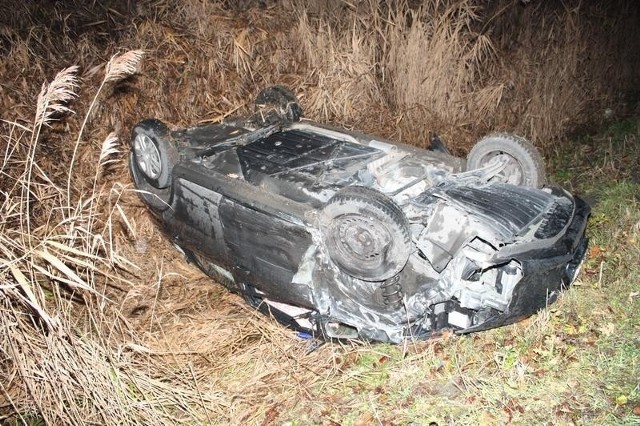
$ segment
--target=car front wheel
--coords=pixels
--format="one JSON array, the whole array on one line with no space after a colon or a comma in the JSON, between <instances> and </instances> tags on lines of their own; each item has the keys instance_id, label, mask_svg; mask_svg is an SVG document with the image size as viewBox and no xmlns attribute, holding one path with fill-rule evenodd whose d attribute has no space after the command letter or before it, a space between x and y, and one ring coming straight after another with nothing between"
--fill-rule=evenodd
<instances>
[{"instance_id":1,"label":"car front wheel","mask_svg":"<svg viewBox=\"0 0 640 426\"><path fill-rule=\"evenodd\" d=\"M496 176L496 180L515 185L541 188L545 183L545 169L542 157L534 145L522 137L506 133L496 133L488 136L479 141L471 150L467 159L467 170L481 169L497 156L505 161L505 168Z\"/></svg>"},{"instance_id":2,"label":"car front wheel","mask_svg":"<svg viewBox=\"0 0 640 426\"><path fill-rule=\"evenodd\" d=\"M324 240L330 259L344 272L356 278L366 281L382 281L394 276L404 268L411 251L411 243L408 222L403 212L392 200L376 190L363 187L347 187L337 192L329 201L322 211L321 223Z\"/></svg>"}]
</instances>

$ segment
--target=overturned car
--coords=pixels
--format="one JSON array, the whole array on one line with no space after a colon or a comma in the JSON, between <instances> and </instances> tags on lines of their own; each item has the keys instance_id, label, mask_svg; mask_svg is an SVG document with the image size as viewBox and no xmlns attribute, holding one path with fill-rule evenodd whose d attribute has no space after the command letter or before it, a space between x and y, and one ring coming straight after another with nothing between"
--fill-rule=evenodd
<instances>
[{"instance_id":1,"label":"overturned car","mask_svg":"<svg viewBox=\"0 0 640 426\"><path fill-rule=\"evenodd\" d=\"M248 117L172 131L156 119L144 120L133 129L130 168L137 191L178 247L207 274L242 296L255 307L291 327L324 338L358 338L393 342L424 338L447 329L465 333L511 324L547 306L575 279L586 250L585 230L589 208L582 200L557 187L544 187L544 167L540 155L528 141L509 134L494 134L478 142L465 161L450 155L436 136L428 150L402 145L372 136L330 127L302 119L302 110L293 93L277 85L263 90L256 100L256 113Z\"/></svg>"}]
</instances>

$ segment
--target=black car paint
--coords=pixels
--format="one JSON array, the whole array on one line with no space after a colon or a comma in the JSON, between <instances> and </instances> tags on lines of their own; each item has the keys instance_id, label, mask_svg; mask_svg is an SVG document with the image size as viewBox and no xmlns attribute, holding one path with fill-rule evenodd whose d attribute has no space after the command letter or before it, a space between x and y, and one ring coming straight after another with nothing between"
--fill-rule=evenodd
<instances>
[{"instance_id":1,"label":"black car paint","mask_svg":"<svg viewBox=\"0 0 640 426\"><path fill-rule=\"evenodd\" d=\"M469 333L514 322L546 306L568 284L586 249L585 227L589 209L585 203L558 189L543 193L524 188L496 184L465 187L464 181L481 176L472 172L464 174L462 161L443 152L421 150L314 123L305 124L277 123L253 129L239 121L172 132L170 137L179 151L180 161L173 167L171 199L166 208L152 210L173 240L210 275L218 267L224 272L222 281L232 290L245 295L249 302L286 324L326 338L354 337L397 342L405 338L425 338L446 328ZM443 217L455 210L463 229L445 230L436 222L427 223L417 238L422 237L422 248L415 249L403 270L395 278L379 282L358 280L337 269L327 255L319 237L321 209L340 188L347 186L370 186L375 179L366 166L386 156L397 145L406 155L390 165L406 163L407 176L401 174L398 187L387 192L394 197L418 182L429 180L427 188L404 205L417 211L437 204ZM522 276L513 289L508 305L501 311L494 308L468 309L454 297L434 296L435 303L422 309L414 308L408 324L403 297L430 291L439 274L446 270L461 248L473 238L476 227L499 222L494 231L509 243L495 248L492 268L504 268L496 274L509 273L510 261L519 264ZM558 221L553 215L545 223L548 238L518 241L532 223L542 230L542 214L550 203L571 203L570 216ZM299 318L278 308L280 303L307 309L302 315L310 326L302 326ZM468 317L469 326L461 327L449 321L455 313ZM446 236L459 232L452 240ZM470 283L475 271L469 271ZM136 167L132 154L131 167ZM419 214L412 221L420 221Z\"/></svg>"}]
</instances>

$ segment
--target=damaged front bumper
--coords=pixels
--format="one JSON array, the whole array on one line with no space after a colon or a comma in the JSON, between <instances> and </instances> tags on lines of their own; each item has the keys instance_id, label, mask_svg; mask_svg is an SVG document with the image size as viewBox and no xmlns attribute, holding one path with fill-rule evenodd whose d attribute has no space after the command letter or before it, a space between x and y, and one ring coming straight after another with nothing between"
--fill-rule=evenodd
<instances>
[{"instance_id":1,"label":"damaged front bumper","mask_svg":"<svg viewBox=\"0 0 640 426\"><path fill-rule=\"evenodd\" d=\"M585 235L585 230L590 211L590 207L581 199L574 198L575 208L573 218L563 234L550 245L543 247L533 243L531 248L523 250L517 253L510 253L508 258L496 258L497 262L513 260L517 261L522 269L522 277L513 290L508 307L501 313L482 322L460 331L464 333L484 330L510 324L525 318L555 302L560 292L570 286L578 274L587 250L588 240Z\"/></svg>"},{"instance_id":2,"label":"damaged front bumper","mask_svg":"<svg viewBox=\"0 0 640 426\"><path fill-rule=\"evenodd\" d=\"M569 287L576 277L586 253L588 241L585 234L590 208L583 200L565 195L572 200L572 214L567 221L553 237L542 239L535 239L505 247L497 251L488 262L491 266L485 267L478 275L490 273L491 278L476 277L471 281L461 280L460 288L451 299L437 304L430 307L430 314L417 324L407 329L404 336L424 338L442 329L451 329L460 334L485 330L514 323L533 314L554 302L561 291ZM484 288L484 293L473 291L479 288Z\"/></svg>"}]
</instances>

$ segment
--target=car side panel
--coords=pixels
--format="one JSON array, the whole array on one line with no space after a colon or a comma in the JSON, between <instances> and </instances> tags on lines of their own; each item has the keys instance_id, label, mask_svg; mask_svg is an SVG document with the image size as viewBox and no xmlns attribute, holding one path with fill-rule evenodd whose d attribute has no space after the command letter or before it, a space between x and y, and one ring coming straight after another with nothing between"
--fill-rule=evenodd
<instances>
[{"instance_id":1,"label":"car side panel","mask_svg":"<svg viewBox=\"0 0 640 426\"><path fill-rule=\"evenodd\" d=\"M186 180L180 179L174 186L174 195L172 208L165 212L165 219L170 225L171 232L179 245L186 246L216 259L218 264L227 265L227 252L218 210L222 195L216 192Z\"/></svg>"},{"instance_id":2,"label":"car side panel","mask_svg":"<svg viewBox=\"0 0 640 426\"><path fill-rule=\"evenodd\" d=\"M312 243L312 238L305 220L306 213L314 209L304 204L297 203L236 178L231 178L194 163L183 162L174 168L174 195L171 207L162 215L168 230L178 244L188 249L208 255L212 262L224 267L232 273L237 284L248 284L260 290L267 297L313 308L311 290L308 286L292 284L292 280L301 265L303 256Z\"/></svg>"},{"instance_id":3,"label":"car side panel","mask_svg":"<svg viewBox=\"0 0 640 426\"><path fill-rule=\"evenodd\" d=\"M311 235L304 227L243 205L229 198L224 198L220 204L219 212L224 232L224 238L229 257L232 261L236 280L252 285L265 293L266 297L290 303L295 303L304 306L312 306L309 288L292 289L293 278L299 268L304 254L312 243Z\"/></svg>"}]
</instances>

